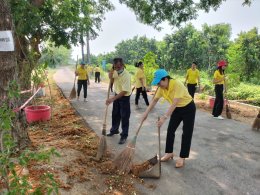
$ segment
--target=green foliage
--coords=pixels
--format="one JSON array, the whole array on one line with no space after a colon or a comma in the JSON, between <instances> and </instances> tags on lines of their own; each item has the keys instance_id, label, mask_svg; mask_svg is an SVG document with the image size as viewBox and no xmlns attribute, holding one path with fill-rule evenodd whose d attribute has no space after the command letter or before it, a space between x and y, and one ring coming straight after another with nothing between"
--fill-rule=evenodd
<instances>
[{"instance_id":1,"label":"green foliage","mask_svg":"<svg viewBox=\"0 0 260 195\"><path fill-rule=\"evenodd\" d=\"M257 28L253 28L253 29L247 32L240 33L238 38L235 41L230 47L227 54L231 72L239 75L241 80L244 81L249 81L256 84L260 84L260 36L258 32Z\"/></svg>"},{"instance_id":2,"label":"green foliage","mask_svg":"<svg viewBox=\"0 0 260 195\"><path fill-rule=\"evenodd\" d=\"M20 195L31 194L42 194L45 190L49 194L52 192L56 192L58 195L58 187L56 181L51 173L47 173L43 179L40 187L36 189L35 193L30 192L33 188L28 179L28 175L19 173L17 170L17 167L26 168L31 161L49 161L51 156L54 155L59 156L59 155L54 148L40 152L38 151L23 150L18 156L16 153L16 145L15 141L12 136L11 131L13 127L13 121L15 114L13 110L5 103L0 107L0 150L0 170L2 183L4 184L5 193L9 195L22 194ZM11 99L16 98L19 93L17 89L16 84L12 83L9 88L9 93L7 98L11 100Z\"/></svg>"},{"instance_id":3,"label":"green foliage","mask_svg":"<svg viewBox=\"0 0 260 195\"><path fill-rule=\"evenodd\" d=\"M136 71L136 67L133 65L126 65L126 69L130 74L134 75Z\"/></svg>"},{"instance_id":4,"label":"green foliage","mask_svg":"<svg viewBox=\"0 0 260 195\"><path fill-rule=\"evenodd\" d=\"M84 33L88 32L91 38L95 38L97 35L97 31L101 29L101 23L104 18L104 14L108 11L113 10L113 6L109 0L95 1L91 1L83 0L79 1L71 0L62 1L50 0L45 0L42 6L37 7L30 3L32 1L22 1L10 0L11 9L14 21L16 32L19 36L23 36L35 38L39 41L49 41L53 42L57 46L62 46L70 47L70 44L76 44L81 41L80 36L84 31Z\"/></svg>"},{"instance_id":5,"label":"green foliage","mask_svg":"<svg viewBox=\"0 0 260 195\"><path fill-rule=\"evenodd\" d=\"M116 45L116 50L115 55L123 58L125 63L128 64L132 64L132 65L139 61L141 59L143 59L144 55L150 51L155 52L156 52L156 40L154 39L149 39L144 36L140 37L136 36L131 39L126 40L122 41Z\"/></svg>"},{"instance_id":6,"label":"green foliage","mask_svg":"<svg viewBox=\"0 0 260 195\"><path fill-rule=\"evenodd\" d=\"M228 97L230 97L232 99L244 100L253 99L259 99L260 97L260 90L259 86L250 84L252 85L242 83L241 84L229 89L228 90Z\"/></svg>"},{"instance_id":7,"label":"green foliage","mask_svg":"<svg viewBox=\"0 0 260 195\"><path fill-rule=\"evenodd\" d=\"M202 94L199 94L198 98L199 96L199 99L204 100L206 99L207 95L204 93L200 93Z\"/></svg>"},{"instance_id":8,"label":"green foliage","mask_svg":"<svg viewBox=\"0 0 260 195\"><path fill-rule=\"evenodd\" d=\"M39 64L34 70L32 74L32 77L31 78L34 85L34 86L38 87L40 84L44 83L45 79L46 81L46 75L47 65L46 63L44 64Z\"/></svg>"},{"instance_id":9,"label":"green foliage","mask_svg":"<svg viewBox=\"0 0 260 195\"><path fill-rule=\"evenodd\" d=\"M159 67L156 63L157 56L152 52L148 52L144 57L143 64L144 62L144 71L146 78L147 85L150 86L153 79L154 73Z\"/></svg>"},{"instance_id":10,"label":"green foliage","mask_svg":"<svg viewBox=\"0 0 260 195\"><path fill-rule=\"evenodd\" d=\"M173 26L177 26L192 19L196 19L198 10L202 10L208 12L212 8L216 10L225 0L187 0L179 1L175 0L175 1L170 0L158 1L144 0L140 1L132 0L120 0L120 2L125 4L134 11L138 19L142 22L146 24L151 25L159 29L160 29L160 25L164 22L166 22ZM251 0L244 0L242 5L251 5Z\"/></svg>"},{"instance_id":11,"label":"green foliage","mask_svg":"<svg viewBox=\"0 0 260 195\"><path fill-rule=\"evenodd\" d=\"M48 66L52 68L56 68L56 66L61 65L67 65L72 62L71 61L70 56L71 58L71 49L68 49L62 46L58 47L55 47L51 44L47 42L45 47L42 51L42 55L40 59L39 58L39 62L40 64L44 63L49 65Z\"/></svg>"}]
</instances>

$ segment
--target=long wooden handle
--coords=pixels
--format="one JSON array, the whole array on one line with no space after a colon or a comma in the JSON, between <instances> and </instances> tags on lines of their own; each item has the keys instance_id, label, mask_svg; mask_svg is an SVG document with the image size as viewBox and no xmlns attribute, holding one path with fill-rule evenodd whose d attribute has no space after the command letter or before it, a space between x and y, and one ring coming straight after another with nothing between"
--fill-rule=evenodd
<instances>
[{"instance_id":1,"label":"long wooden handle","mask_svg":"<svg viewBox=\"0 0 260 195\"><path fill-rule=\"evenodd\" d=\"M76 72L77 70L78 60L78 56L77 54L77 59L75 69ZM75 87L76 77L76 73L75 75L74 81L74 85Z\"/></svg>"},{"instance_id":2,"label":"long wooden handle","mask_svg":"<svg viewBox=\"0 0 260 195\"><path fill-rule=\"evenodd\" d=\"M137 130L136 135L137 136L143 124L144 120L142 120Z\"/></svg>"},{"instance_id":3,"label":"long wooden handle","mask_svg":"<svg viewBox=\"0 0 260 195\"><path fill-rule=\"evenodd\" d=\"M136 135L137 136L144 122L144 120L142 120L137 130ZM154 94L152 99L154 99L155 96L159 88L158 86L155 92L155 94Z\"/></svg>"},{"instance_id":4,"label":"long wooden handle","mask_svg":"<svg viewBox=\"0 0 260 195\"><path fill-rule=\"evenodd\" d=\"M159 149L158 153L158 157L159 161L158 159L159 163L159 176L161 176L161 159L160 161L161 157L161 149L160 134L160 128L158 125L158 145L159 143L158 149ZM160 119L160 117L158 117L158 122Z\"/></svg>"},{"instance_id":5,"label":"long wooden handle","mask_svg":"<svg viewBox=\"0 0 260 195\"><path fill-rule=\"evenodd\" d=\"M110 105L106 105L104 119L103 124L106 125L107 116L108 106ZM110 95L110 91L111 85L112 83L110 79L107 93L107 99L108 99Z\"/></svg>"}]
</instances>

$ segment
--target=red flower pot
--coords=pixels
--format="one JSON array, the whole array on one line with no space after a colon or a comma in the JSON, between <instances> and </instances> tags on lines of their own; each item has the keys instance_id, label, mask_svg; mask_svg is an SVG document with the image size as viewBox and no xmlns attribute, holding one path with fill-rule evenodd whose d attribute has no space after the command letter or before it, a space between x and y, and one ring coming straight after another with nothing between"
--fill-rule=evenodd
<instances>
[{"instance_id":1,"label":"red flower pot","mask_svg":"<svg viewBox=\"0 0 260 195\"><path fill-rule=\"evenodd\" d=\"M209 99L209 104L211 109L212 108L213 109L215 101L215 98L213 97ZM227 104L227 100L225 99L224 98L224 103L223 107Z\"/></svg>"},{"instance_id":2,"label":"red flower pot","mask_svg":"<svg viewBox=\"0 0 260 195\"><path fill-rule=\"evenodd\" d=\"M25 111L26 117L27 122L30 123L38 121L45 121L50 120L51 114L51 110L50 106L44 105L41 105L37 106L29 106L25 107Z\"/></svg>"}]
</instances>

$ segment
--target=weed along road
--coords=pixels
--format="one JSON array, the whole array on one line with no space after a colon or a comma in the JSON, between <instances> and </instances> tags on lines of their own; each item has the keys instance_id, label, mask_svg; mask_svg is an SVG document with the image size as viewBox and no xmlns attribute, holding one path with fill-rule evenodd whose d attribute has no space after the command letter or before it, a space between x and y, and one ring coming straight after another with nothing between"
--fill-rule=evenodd
<instances>
[{"instance_id":1,"label":"weed along road","mask_svg":"<svg viewBox=\"0 0 260 195\"><path fill-rule=\"evenodd\" d=\"M233 194L260 195L260 132L252 131L250 126L234 120L227 120L220 121L213 118L210 113L204 112L197 109L195 125L192 142L190 158L186 160L185 167L180 169L176 169L174 160L162 163L162 175L160 179L144 179L155 185L156 189L147 189L141 185L136 186L144 194L196 194L200 195L205 194ZM80 101L74 100L70 101L75 108L98 135L101 135L106 96L108 84L104 83L97 84L92 79L88 88L88 102L83 102L83 93L82 91ZM143 126L138 136L137 141L134 161L140 163L154 156L158 151L158 145L157 128L155 124L157 117L163 115L168 104L163 104L159 103L148 117ZM54 79L67 98L73 86L74 76L73 72L67 68L59 68L54 76ZM131 98L131 109L130 126L128 142L133 138L134 134L140 123L140 118L146 107L143 100L138 104L142 105L141 109L135 110L134 99L135 93ZM115 135L112 137L107 137L108 147L117 155L126 145L118 145L120 135ZM182 124L176 133L174 152L177 156L179 155L182 130ZM168 121L161 127L161 153L164 154L166 133ZM107 125L107 133L111 126L111 114L112 106L109 106Z\"/></svg>"}]
</instances>

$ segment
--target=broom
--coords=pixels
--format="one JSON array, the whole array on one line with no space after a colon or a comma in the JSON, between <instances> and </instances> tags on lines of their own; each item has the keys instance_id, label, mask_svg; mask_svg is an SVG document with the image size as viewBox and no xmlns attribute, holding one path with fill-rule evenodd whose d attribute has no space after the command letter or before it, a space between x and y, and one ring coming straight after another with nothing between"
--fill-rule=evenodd
<instances>
[{"instance_id":1,"label":"broom","mask_svg":"<svg viewBox=\"0 0 260 195\"><path fill-rule=\"evenodd\" d=\"M69 99L73 99L76 98L76 90L75 86L76 78L76 74L74 80L74 85L72 89L70 94ZM77 71L78 57L78 56L77 55L76 69Z\"/></svg>"},{"instance_id":2,"label":"broom","mask_svg":"<svg viewBox=\"0 0 260 195\"><path fill-rule=\"evenodd\" d=\"M230 106L229 102L227 98L227 88L226 81L224 78L225 90L225 97L227 101L226 108L226 116L228 119L232 119L232 116L230 110Z\"/></svg>"},{"instance_id":3,"label":"broom","mask_svg":"<svg viewBox=\"0 0 260 195\"><path fill-rule=\"evenodd\" d=\"M101 159L107 149L106 134L106 123L107 117L108 105L106 105L105 111L103 124L102 135L100 139L99 145L97 153L95 160L98 161ZM110 80L108 89L107 94L107 99L109 98L110 92L112 81Z\"/></svg>"},{"instance_id":4,"label":"broom","mask_svg":"<svg viewBox=\"0 0 260 195\"><path fill-rule=\"evenodd\" d=\"M129 173L133 164L133 160L135 151L135 147L138 134L142 126L144 121L142 120L138 128L134 137L124 150L115 158L114 163L116 167L119 171L119 173L125 174L123 173ZM157 87L156 91L153 97L154 98L157 92L159 87Z\"/></svg>"},{"instance_id":5,"label":"broom","mask_svg":"<svg viewBox=\"0 0 260 195\"><path fill-rule=\"evenodd\" d=\"M254 121L253 126L252 124L252 129L260 130L260 109L259 112L255 120Z\"/></svg>"}]
</instances>

